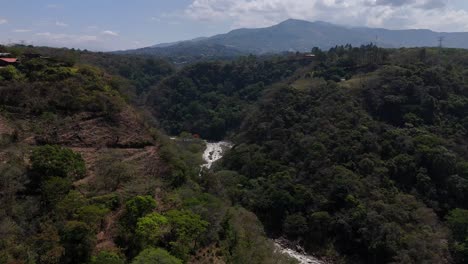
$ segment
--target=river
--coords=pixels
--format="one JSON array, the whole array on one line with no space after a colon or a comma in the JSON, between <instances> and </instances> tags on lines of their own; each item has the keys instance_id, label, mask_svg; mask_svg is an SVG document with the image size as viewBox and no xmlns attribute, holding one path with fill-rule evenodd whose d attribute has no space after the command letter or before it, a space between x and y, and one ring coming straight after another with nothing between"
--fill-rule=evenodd
<instances>
[{"instance_id":1,"label":"river","mask_svg":"<svg viewBox=\"0 0 468 264\"><path fill-rule=\"evenodd\" d=\"M327 263L315 257L307 254L303 248L299 246L293 246L292 243L284 239L278 239L274 241L275 246L279 252L285 254L298 261L299 264L325 264Z\"/></svg>"},{"instance_id":2,"label":"river","mask_svg":"<svg viewBox=\"0 0 468 264\"><path fill-rule=\"evenodd\" d=\"M209 169L212 167L213 163L221 159L226 151L233 147L232 143L226 141L214 142L207 142L206 140L206 148L203 154L203 158L205 162L201 167L202 169L204 168Z\"/></svg>"},{"instance_id":3,"label":"river","mask_svg":"<svg viewBox=\"0 0 468 264\"><path fill-rule=\"evenodd\" d=\"M324 264L326 263L314 257L307 254L301 247L297 246L291 246L291 243L283 239L279 239L274 241L275 246L278 251L289 256L298 261L299 264ZM200 176L203 169L211 169L213 163L221 159L226 151L232 148L233 144L224 140L219 142L206 142L206 148L203 154L203 158L205 162L202 166L201 164Z\"/></svg>"}]
</instances>

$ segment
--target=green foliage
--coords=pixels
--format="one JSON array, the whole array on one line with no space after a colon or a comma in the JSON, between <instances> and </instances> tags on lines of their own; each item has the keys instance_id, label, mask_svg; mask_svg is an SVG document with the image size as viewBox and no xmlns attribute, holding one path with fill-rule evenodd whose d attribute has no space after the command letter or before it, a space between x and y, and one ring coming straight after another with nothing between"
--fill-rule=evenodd
<instances>
[{"instance_id":1,"label":"green foliage","mask_svg":"<svg viewBox=\"0 0 468 264\"><path fill-rule=\"evenodd\" d=\"M452 251L454 251L454 255L458 263L466 263L468 260L468 210L460 209L458 208L451 211L447 217L447 222L452 232L454 240L452 244Z\"/></svg>"},{"instance_id":2,"label":"green foliage","mask_svg":"<svg viewBox=\"0 0 468 264\"><path fill-rule=\"evenodd\" d=\"M101 251L95 256L93 256L91 261L90 264L125 264L125 260L118 255L112 252L105 251Z\"/></svg>"},{"instance_id":3,"label":"green foliage","mask_svg":"<svg viewBox=\"0 0 468 264\"><path fill-rule=\"evenodd\" d=\"M22 75L14 66L10 65L5 67L0 68L0 80L15 81L21 80L23 77Z\"/></svg>"},{"instance_id":4,"label":"green foliage","mask_svg":"<svg viewBox=\"0 0 468 264\"><path fill-rule=\"evenodd\" d=\"M80 154L74 152L70 149L54 145L46 145L34 149L31 156L31 169L34 174L34 181L39 183L51 177L57 177L74 179L78 179L84 176L86 171L85 164Z\"/></svg>"},{"instance_id":5,"label":"green foliage","mask_svg":"<svg viewBox=\"0 0 468 264\"><path fill-rule=\"evenodd\" d=\"M468 129L467 52L462 50L409 49L389 50L370 45L357 48L348 45L335 47L327 52L315 49L316 59L305 63L286 57L249 57L229 62L210 62L187 66L177 72L165 61L63 49L31 48L53 58L24 60L4 77L0 88L1 111L18 131L14 138L2 141L0 156L0 263L149 263L214 262L218 260L228 263L290 263L288 259L274 251L274 245L265 236L283 236L299 242L308 252L329 257L337 263L453 263L466 263L467 253L468 166L466 137ZM121 129L127 129L123 109L129 107L128 102L147 106L158 124L171 134L189 131L173 142L161 135L153 136L158 142L157 168L146 178L147 166L138 159L108 156L90 162L90 181L73 182L85 175L83 158L66 148L57 146L34 146L30 166L24 144L34 137L38 145L62 141L70 129L65 126L83 115L114 129L118 120L118 131L107 136L119 138ZM209 139L230 138L236 145L223 159L222 164L198 177L204 141L192 139L195 133ZM102 252L92 257L111 237L118 247L108 250L125 254ZM161 209L155 214L156 202L151 196L161 198ZM94 240L104 238L96 249ZM132 154L133 150L114 150Z\"/></svg>"},{"instance_id":6,"label":"green foliage","mask_svg":"<svg viewBox=\"0 0 468 264\"><path fill-rule=\"evenodd\" d=\"M42 183L40 190L44 200L48 205L54 206L60 201L68 194L72 187L72 183L71 183L70 179L58 177L51 177Z\"/></svg>"},{"instance_id":7,"label":"green foliage","mask_svg":"<svg viewBox=\"0 0 468 264\"><path fill-rule=\"evenodd\" d=\"M18 68L11 66L0 69L0 79L6 80L0 90L0 102L3 106L7 107L8 111L34 115L40 115L45 112L50 112L62 115L66 115L83 111L88 111L104 116L111 122L124 106L124 97L118 89L125 90L120 86L115 85L110 78L101 71L92 67L83 65L78 68L72 68L69 63L40 58L29 59L22 61Z\"/></svg>"},{"instance_id":8,"label":"green foliage","mask_svg":"<svg viewBox=\"0 0 468 264\"><path fill-rule=\"evenodd\" d=\"M131 263L134 264L149 264L153 263L164 264L182 264L183 262L179 259L175 257L170 254L165 250L160 248L149 248L142 251Z\"/></svg>"},{"instance_id":9,"label":"green foliage","mask_svg":"<svg viewBox=\"0 0 468 264\"><path fill-rule=\"evenodd\" d=\"M65 249L62 245L60 236L55 226L51 223L43 223L40 227L40 231L37 235L33 237L34 244L38 255L38 263L45 264L60 264L62 258L65 253Z\"/></svg>"},{"instance_id":10,"label":"green foliage","mask_svg":"<svg viewBox=\"0 0 468 264\"><path fill-rule=\"evenodd\" d=\"M304 233L308 233L308 229L307 222L306 218L300 214L294 214L286 217L284 223L284 228L283 228L286 235L290 237L295 238L300 235Z\"/></svg>"},{"instance_id":11,"label":"green foliage","mask_svg":"<svg viewBox=\"0 0 468 264\"><path fill-rule=\"evenodd\" d=\"M163 128L173 135L177 135L184 131L188 131L195 134L200 134L203 138L212 139L222 139L227 132L238 128L245 114L245 108L260 97L266 86L289 77L299 65L293 62L278 62L262 61L254 58L250 58L229 63L200 63L186 68L175 75L167 79L152 89L148 97L147 104L153 111L155 115L160 121Z\"/></svg>"},{"instance_id":12,"label":"green foliage","mask_svg":"<svg viewBox=\"0 0 468 264\"><path fill-rule=\"evenodd\" d=\"M170 242L171 250L174 254L182 259L187 259L190 251L196 247L196 241L207 228L209 223L203 220L202 220L200 216L196 214L189 211L183 210L172 210L167 212L166 216L171 226L172 230L171 229L172 242Z\"/></svg>"},{"instance_id":13,"label":"green foliage","mask_svg":"<svg viewBox=\"0 0 468 264\"><path fill-rule=\"evenodd\" d=\"M157 213L151 213L139 219L136 226L136 234L140 240L144 245L151 246L157 245L162 239L164 235L166 235L169 231L169 220L164 216Z\"/></svg>"},{"instance_id":14,"label":"green foliage","mask_svg":"<svg viewBox=\"0 0 468 264\"><path fill-rule=\"evenodd\" d=\"M62 259L62 263L86 263L90 260L93 247L95 243L94 233L90 227L85 223L77 221L68 221L65 225L61 235L61 241L64 248L65 252Z\"/></svg>"},{"instance_id":15,"label":"green foliage","mask_svg":"<svg viewBox=\"0 0 468 264\"><path fill-rule=\"evenodd\" d=\"M19 193L25 190L28 178L26 171L26 166L19 156L11 155L11 157L5 159L5 163L0 165L0 193L3 193L0 196L0 202L3 206L0 210L0 218L2 218L6 215L10 215L15 209L14 209L17 203L16 196Z\"/></svg>"},{"instance_id":16,"label":"green foliage","mask_svg":"<svg viewBox=\"0 0 468 264\"><path fill-rule=\"evenodd\" d=\"M272 241L266 238L261 224L255 215L242 208L230 208L222 223L222 228L220 231L220 243L223 251L223 255L226 256L227 263L234 263L238 264L247 263L263 264L272 263L297 263L276 251Z\"/></svg>"},{"instance_id":17,"label":"green foliage","mask_svg":"<svg viewBox=\"0 0 468 264\"><path fill-rule=\"evenodd\" d=\"M447 244L433 242L440 239L448 241L448 234L441 228L436 214L428 205L443 215L443 210L437 209L463 205L457 194L461 191L445 192L449 188L464 190L464 181L457 174L457 161L462 157L452 149L438 127L426 130L429 116L417 115L426 122L416 129L414 124L405 128L402 121L395 122L397 116L404 117L403 113L395 115L384 109L382 119L375 117L373 108L365 108L369 90L382 91L373 86L379 80L374 80L359 91L345 89L331 82L324 85L316 85L300 90L284 86L269 90L244 122L242 133L236 140L238 144L224 158L224 169L233 170L242 175L238 181L227 182L224 188L230 190L232 200L254 211L262 221L268 232L284 234L292 238L300 238L306 249L333 255L329 249L335 250L350 258L367 259L380 263L401 262L415 263L428 262L444 262L447 255ZM399 102L406 90L396 90L396 83L392 102ZM457 138L459 134L451 134L451 139ZM426 109L416 112L427 114ZM421 197L427 205L416 199ZM397 76L408 76L404 72ZM450 117L443 122L451 122ZM382 86L389 85L382 81Z\"/></svg>"},{"instance_id":18,"label":"green foliage","mask_svg":"<svg viewBox=\"0 0 468 264\"><path fill-rule=\"evenodd\" d=\"M155 200L150 196L137 196L126 202L125 207L126 210L123 218L129 228L135 227L139 218L144 216L152 211L156 208L157 204Z\"/></svg>"},{"instance_id":19,"label":"green foliage","mask_svg":"<svg viewBox=\"0 0 468 264\"><path fill-rule=\"evenodd\" d=\"M86 205L79 208L76 213L76 218L85 223L95 230L99 230L101 223L101 222L105 215L109 213L109 210L105 208L100 207L96 205Z\"/></svg>"},{"instance_id":20,"label":"green foliage","mask_svg":"<svg viewBox=\"0 0 468 264\"><path fill-rule=\"evenodd\" d=\"M100 196L92 197L90 201L93 204L106 208L110 210L115 210L119 208L121 204L121 198L118 194L114 193L110 193L112 194L108 194Z\"/></svg>"},{"instance_id":21,"label":"green foliage","mask_svg":"<svg viewBox=\"0 0 468 264\"><path fill-rule=\"evenodd\" d=\"M83 207L87 205L87 202L84 196L79 192L75 190L71 190L66 196L57 203L55 213L56 211L57 216L61 218L62 219L71 219L76 218L76 216L79 210Z\"/></svg>"},{"instance_id":22,"label":"green foliage","mask_svg":"<svg viewBox=\"0 0 468 264\"><path fill-rule=\"evenodd\" d=\"M310 233L309 237L312 247L319 247L327 242L328 237L330 233L328 233L331 228L333 223L333 219L328 212L324 211L314 212L310 214L307 218L308 224L308 229Z\"/></svg>"},{"instance_id":23,"label":"green foliage","mask_svg":"<svg viewBox=\"0 0 468 264\"><path fill-rule=\"evenodd\" d=\"M113 56L110 54L101 54L85 53L81 55L81 60L86 63L92 64L104 69L112 74L121 76L126 79L119 80L119 85L122 85L126 80L130 81L131 85L135 87L135 91L134 92L136 97L146 94L151 86L156 84L166 77L175 72L175 70L171 64L164 60L151 58L119 56Z\"/></svg>"},{"instance_id":24,"label":"green foliage","mask_svg":"<svg viewBox=\"0 0 468 264\"><path fill-rule=\"evenodd\" d=\"M193 178L198 174L199 170L198 165L201 163L200 158L202 152L198 152L199 148L196 147L199 143L194 143L196 149L194 153L186 150L191 146L186 147L182 147L171 142L165 142L160 149L160 155L162 159L166 162L169 168L168 172L165 176L166 180L170 185L172 187L176 188L181 186L186 183L188 179Z\"/></svg>"}]
</instances>

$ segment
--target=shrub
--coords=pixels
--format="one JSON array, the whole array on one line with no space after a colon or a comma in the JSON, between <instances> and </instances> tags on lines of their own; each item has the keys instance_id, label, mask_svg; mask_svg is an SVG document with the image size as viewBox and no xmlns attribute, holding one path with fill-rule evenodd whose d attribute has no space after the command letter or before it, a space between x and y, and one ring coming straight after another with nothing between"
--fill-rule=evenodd
<instances>
[{"instance_id":1,"label":"shrub","mask_svg":"<svg viewBox=\"0 0 468 264\"><path fill-rule=\"evenodd\" d=\"M89 264L125 264L125 260L115 253L106 251L100 251L97 256L92 257L91 263Z\"/></svg>"},{"instance_id":2,"label":"shrub","mask_svg":"<svg viewBox=\"0 0 468 264\"><path fill-rule=\"evenodd\" d=\"M138 219L144 216L149 213L156 208L157 204L155 200L150 196L136 196L128 201L125 206L126 208L126 212L123 219L126 223L127 227L133 228L136 224Z\"/></svg>"},{"instance_id":3,"label":"shrub","mask_svg":"<svg viewBox=\"0 0 468 264\"><path fill-rule=\"evenodd\" d=\"M132 262L132 264L147 264L151 263L166 264L182 264L181 260L169 254L166 250L158 248L148 248L150 249L143 250Z\"/></svg>"},{"instance_id":4,"label":"shrub","mask_svg":"<svg viewBox=\"0 0 468 264\"><path fill-rule=\"evenodd\" d=\"M41 182L46 179L53 177L60 177L62 178L69 177L73 179L78 179L84 176L86 171L85 163L80 154L76 153L69 149L60 146L50 145L34 148L31 158L32 170L37 178L33 179L37 182Z\"/></svg>"},{"instance_id":5,"label":"shrub","mask_svg":"<svg viewBox=\"0 0 468 264\"><path fill-rule=\"evenodd\" d=\"M91 228L85 223L77 221L68 221L65 225L61 238L62 244L65 248L65 252L62 263L86 263L90 260L92 249L94 246L94 234Z\"/></svg>"},{"instance_id":6,"label":"shrub","mask_svg":"<svg viewBox=\"0 0 468 264\"><path fill-rule=\"evenodd\" d=\"M139 219L137 223L136 229L136 233L141 242L145 245L156 245L169 230L169 223L168 219L164 216L157 213L152 213L148 215Z\"/></svg>"},{"instance_id":7,"label":"shrub","mask_svg":"<svg viewBox=\"0 0 468 264\"><path fill-rule=\"evenodd\" d=\"M9 65L9 66L2 68L0 68L0 80L4 79L5 80L18 80L23 78L22 74L13 66Z\"/></svg>"}]
</instances>

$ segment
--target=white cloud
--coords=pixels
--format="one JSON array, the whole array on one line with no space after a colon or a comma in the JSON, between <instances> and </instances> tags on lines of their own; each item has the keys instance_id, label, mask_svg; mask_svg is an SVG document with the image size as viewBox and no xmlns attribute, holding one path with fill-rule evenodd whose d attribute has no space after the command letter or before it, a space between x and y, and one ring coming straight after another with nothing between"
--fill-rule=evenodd
<instances>
[{"instance_id":1,"label":"white cloud","mask_svg":"<svg viewBox=\"0 0 468 264\"><path fill-rule=\"evenodd\" d=\"M12 32L17 33L25 33L33 31L30 29L15 29L13 30L12 31Z\"/></svg>"},{"instance_id":2,"label":"white cloud","mask_svg":"<svg viewBox=\"0 0 468 264\"><path fill-rule=\"evenodd\" d=\"M270 26L288 18L311 20L321 20L345 25L396 28L428 28L443 31L468 31L468 12L464 10L458 10L450 6L448 0L193 0L184 13L194 20L231 21L234 27L255 27Z\"/></svg>"},{"instance_id":3,"label":"white cloud","mask_svg":"<svg viewBox=\"0 0 468 264\"><path fill-rule=\"evenodd\" d=\"M55 24L56 26L63 27L68 27L68 24L64 23L65 22L56 21Z\"/></svg>"},{"instance_id":4,"label":"white cloud","mask_svg":"<svg viewBox=\"0 0 468 264\"><path fill-rule=\"evenodd\" d=\"M0 18L0 25L8 23L8 20L6 19Z\"/></svg>"},{"instance_id":5,"label":"white cloud","mask_svg":"<svg viewBox=\"0 0 468 264\"><path fill-rule=\"evenodd\" d=\"M100 32L105 35L112 36L117 37L115 36L119 36L119 34L117 32L109 30L105 30L105 31Z\"/></svg>"}]
</instances>

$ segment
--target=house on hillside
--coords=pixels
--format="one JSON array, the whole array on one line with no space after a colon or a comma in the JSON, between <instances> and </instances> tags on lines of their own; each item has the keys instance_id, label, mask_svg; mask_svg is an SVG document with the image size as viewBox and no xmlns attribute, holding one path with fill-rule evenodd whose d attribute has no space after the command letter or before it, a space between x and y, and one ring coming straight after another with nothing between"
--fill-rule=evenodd
<instances>
[{"instance_id":1,"label":"house on hillside","mask_svg":"<svg viewBox=\"0 0 468 264\"><path fill-rule=\"evenodd\" d=\"M15 65L18 61L18 59L16 58L0 58L0 67L4 67L10 65Z\"/></svg>"},{"instance_id":2,"label":"house on hillside","mask_svg":"<svg viewBox=\"0 0 468 264\"><path fill-rule=\"evenodd\" d=\"M11 54L9 53L0 53L0 57L11 57Z\"/></svg>"}]
</instances>

